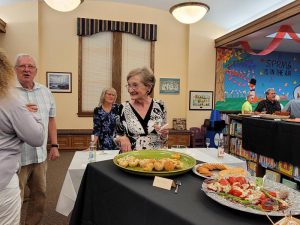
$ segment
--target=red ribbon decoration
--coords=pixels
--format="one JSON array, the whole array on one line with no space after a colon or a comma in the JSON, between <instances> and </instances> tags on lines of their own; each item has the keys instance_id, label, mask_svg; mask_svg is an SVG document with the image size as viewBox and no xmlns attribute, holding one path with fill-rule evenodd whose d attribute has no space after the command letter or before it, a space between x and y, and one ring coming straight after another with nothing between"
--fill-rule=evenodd
<instances>
[{"instance_id":1,"label":"red ribbon decoration","mask_svg":"<svg viewBox=\"0 0 300 225\"><path fill-rule=\"evenodd\" d=\"M251 48L248 42L246 41L240 41L240 43L244 50L248 53L252 55L266 55L270 53L276 49L280 44L287 32L291 38L295 41L299 43L300 43L300 39L296 34L290 25L282 25L277 32L276 35L266 49L265 49L258 53L255 53Z\"/></svg>"}]
</instances>

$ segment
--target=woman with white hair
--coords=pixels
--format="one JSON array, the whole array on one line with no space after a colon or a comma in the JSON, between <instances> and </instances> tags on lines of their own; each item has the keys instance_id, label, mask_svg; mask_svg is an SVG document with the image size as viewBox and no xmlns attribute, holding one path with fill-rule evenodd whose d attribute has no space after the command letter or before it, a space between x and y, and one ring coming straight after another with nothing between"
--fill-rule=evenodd
<instances>
[{"instance_id":1,"label":"woman with white hair","mask_svg":"<svg viewBox=\"0 0 300 225\"><path fill-rule=\"evenodd\" d=\"M126 86L131 98L131 100L122 104L120 107L120 117L117 122L117 135L115 140L120 146L120 150L123 152L134 150L153 149L161 149L166 145L168 136L167 121L167 113L165 105L163 101L154 99L150 97L155 85L155 77L152 71L145 67L135 69L129 72L127 76L127 84Z\"/></svg>"},{"instance_id":2,"label":"woman with white hair","mask_svg":"<svg viewBox=\"0 0 300 225\"><path fill-rule=\"evenodd\" d=\"M15 75L12 67L3 51L0 50L0 178L0 224L20 225L21 199L19 184L17 173L20 168L22 146L25 141L32 146L41 146L43 143L45 134L43 124L40 116L36 113L30 112L30 108L25 107L25 102L22 102L20 96L14 92L15 79Z\"/></svg>"},{"instance_id":3,"label":"woman with white hair","mask_svg":"<svg viewBox=\"0 0 300 225\"><path fill-rule=\"evenodd\" d=\"M119 106L118 104L114 104L117 98L117 91L113 88L105 88L102 92L100 97L99 106L94 109L93 118L93 135L95 135L94 143L99 144L98 148L105 150L111 150L118 149L113 139L115 135L116 122L116 118L118 114Z\"/></svg>"}]
</instances>

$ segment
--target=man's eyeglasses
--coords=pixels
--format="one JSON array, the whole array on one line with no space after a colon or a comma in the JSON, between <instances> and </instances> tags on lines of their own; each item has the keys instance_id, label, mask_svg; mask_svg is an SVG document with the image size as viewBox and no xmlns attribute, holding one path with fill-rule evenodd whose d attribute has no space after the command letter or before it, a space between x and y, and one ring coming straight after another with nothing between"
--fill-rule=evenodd
<instances>
[{"instance_id":1,"label":"man's eyeglasses","mask_svg":"<svg viewBox=\"0 0 300 225\"><path fill-rule=\"evenodd\" d=\"M36 69L36 66L30 64L28 65L19 65L16 67L22 70L23 70L27 67L29 70L33 70Z\"/></svg>"},{"instance_id":2,"label":"man's eyeglasses","mask_svg":"<svg viewBox=\"0 0 300 225\"><path fill-rule=\"evenodd\" d=\"M140 86L140 84L136 83L132 83L134 84L128 84L124 86L128 89L130 88L134 90L138 89Z\"/></svg>"}]
</instances>

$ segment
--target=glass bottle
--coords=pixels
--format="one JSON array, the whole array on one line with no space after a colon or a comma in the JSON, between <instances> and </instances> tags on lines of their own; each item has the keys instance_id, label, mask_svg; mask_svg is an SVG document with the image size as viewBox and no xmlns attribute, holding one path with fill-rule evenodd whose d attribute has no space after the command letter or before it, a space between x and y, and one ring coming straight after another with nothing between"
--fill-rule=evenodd
<instances>
[{"instance_id":1,"label":"glass bottle","mask_svg":"<svg viewBox=\"0 0 300 225\"><path fill-rule=\"evenodd\" d=\"M223 133L221 133L220 136L218 144L218 158L223 158L225 154L224 149L224 144Z\"/></svg>"},{"instance_id":2,"label":"glass bottle","mask_svg":"<svg viewBox=\"0 0 300 225\"><path fill-rule=\"evenodd\" d=\"M91 141L89 147L89 159L88 157L89 162L95 162L96 160L96 147L94 143L94 135L91 135Z\"/></svg>"}]
</instances>

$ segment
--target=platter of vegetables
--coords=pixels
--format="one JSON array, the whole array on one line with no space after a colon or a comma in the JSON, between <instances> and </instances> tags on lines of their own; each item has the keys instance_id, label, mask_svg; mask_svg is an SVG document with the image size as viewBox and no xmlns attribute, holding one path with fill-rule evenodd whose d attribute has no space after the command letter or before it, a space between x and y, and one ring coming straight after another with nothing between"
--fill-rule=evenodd
<instances>
[{"instance_id":1,"label":"platter of vegetables","mask_svg":"<svg viewBox=\"0 0 300 225\"><path fill-rule=\"evenodd\" d=\"M288 213L295 215L300 213L300 194L299 192L284 185L270 180L266 180L263 185L259 184L258 178L254 177L234 176L230 176L225 178L207 179L202 183L202 189L206 194L209 197L221 204L232 208L238 210L250 213L263 215L267 214L271 216L283 216Z\"/></svg>"}]
</instances>

